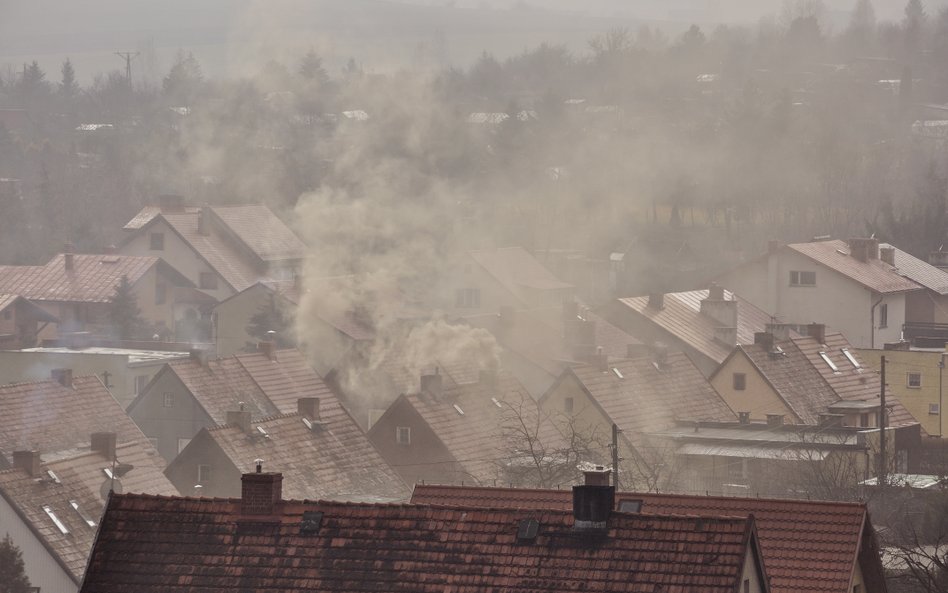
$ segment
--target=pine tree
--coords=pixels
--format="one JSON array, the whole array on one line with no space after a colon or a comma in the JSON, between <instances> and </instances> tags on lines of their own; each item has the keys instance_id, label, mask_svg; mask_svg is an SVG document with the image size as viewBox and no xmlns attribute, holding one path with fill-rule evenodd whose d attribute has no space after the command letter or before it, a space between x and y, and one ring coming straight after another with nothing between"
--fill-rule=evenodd
<instances>
[{"instance_id":1,"label":"pine tree","mask_svg":"<svg viewBox=\"0 0 948 593\"><path fill-rule=\"evenodd\" d=\"M260 341L274 341L279 348L296 347L292 315L288 314L284 306L271 296L250 319L246 330L249 335ZM255 345L248 344L248 348L255 349Z\"/></svg>"},{"instance_id":2,"label":"pine tree","mask_svg":"<svg viewBox=\"0 0 948 593\"><path fill-rule=\"evenodd\" d=\"M133 291L127 275L123 275L110 300L109 316L113 331L119 339L127 340L137 337L145 324L141 317L141 313L137 303L137 298Z\"/></svg>"},{"instance_id":3,"label":"pine tree","mask_svg":"<svg viewBox=\"0 0 948 593\"><path fill-rule=\"evenodd\" d=\"M30 582L26 574L21 550L14 544L10 535L6 535L0 543L0 593L28 593L31 589Z\"/></svg>"},{"instance_id":4,"label":"pine tree","mask_svg":"<svg viewBox=\"0 0 948 593\"><path fill-rule=\"evenodd\" d=\"M303 57L299 69L299 73L304 79L317 82L321 87L329 83L329 77L322 64L322 58L317 55L315 51L309 50Z\"/></svg>"},{"instance_id":5,"label":"pine tree","mask_svg":"<svg viewBox=\"0 0 948 593\"><path fill-rule=\"evenodd\" d=\"M69 58L67 58L63 63L61 68L62 80L59 86L59 94L63 97L68 99L73 97L78 94L79 88L76 82L74 69Z\"/></svg>"}]
</instances>

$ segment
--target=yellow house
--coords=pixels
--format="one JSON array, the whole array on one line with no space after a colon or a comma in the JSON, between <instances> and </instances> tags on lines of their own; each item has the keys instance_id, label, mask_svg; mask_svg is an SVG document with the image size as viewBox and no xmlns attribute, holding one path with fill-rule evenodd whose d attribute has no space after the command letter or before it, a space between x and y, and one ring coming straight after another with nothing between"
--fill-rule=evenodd
<instances>
[{"instance_id":1,"label":"yellow house","mask_svg":"<svg viewBox=\"0 0 948 593\"><path fill-rule=\"evenodd\" d=\"M876 371L880 371L882 355L886 357L886 383L898 399L921 424L925 431L931 436L942 436L945 425L941 413L943 394L942 382L948 378L941 367L946 351L936 350L885 350L859 349L859 354L869 367Z\"/></svg>"}]
</instances>

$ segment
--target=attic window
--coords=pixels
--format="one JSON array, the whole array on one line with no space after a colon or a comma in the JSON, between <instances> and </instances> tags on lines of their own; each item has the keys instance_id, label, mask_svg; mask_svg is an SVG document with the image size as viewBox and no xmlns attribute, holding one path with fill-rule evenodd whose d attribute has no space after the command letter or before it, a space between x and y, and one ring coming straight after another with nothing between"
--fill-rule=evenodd
<instances>
[{"instance_id":1,"label":"attic window","mask_svg":"<svg viewBox=\"0 0 948 593\"><path fill-rule=\"evenodd\" d=\"M69 503L70 505L76 512L85 523L90 527L96 527L96 522L83 514L79 507L79 504L77 500L70 500Z\"/></svg>"},{"instance_id":2,"label":"attic window","mask_svg":"<svg viewBox=\"0 0 948 593\"><path fill-rule=\"evenodd\" d=\"M51 470L47 470L47 474L52 481L57 484L61 484L61 481L57 475Z\"/></svg>"},{"instance_id":3,"label":"attic window","mask_svg":"<svg viewBox=\"0 0 948 593\"><path fill-rule=\"evenodd\" d=\"M47 515L48 515L60 532L64 535L68 534L69 532L68 528L65 525L55 514L50 506L44 505L42 508Z\"/></svg>"},{"instance_id":4,"label":"attic window","mask_svg":"<svg viewBox=\"0 0 948 593\"><path fill-rule=\"evenodd\" d=\"M839 370L836 364L829 358L828 354L824 351L819 351L819 355L826 363L831 369L835 373L839 373Z\"/></svg>"},{"instance_id":5,"label":"attic window","mask_svg":"<svg viewBox=\"0 0 948 593\"><path fill-rule=\"evenodd\" d=\"M465 414L463 410L459 405L455 404L453 406L457 413L462 416Z\"/></svg>"},{"instance_id":6,"label":"attic window","mask_svg":"<svg viewBox=\"0 0 948 593\"><path fill-rule=\"evenodd\" d=\"M321 527L324 514L319 511L304 511L300 527L300 534L308 535L317 533Z\"/></svg>"},{"instance_id":7,"label":"attic window","mask_svg":"<svg viewBox=\"0 0 948 593\"><path fill-rule=\"evenodd\" d=\"M612 370L617 377L617 378L622 379L624 378L623 374L620 372L618 368L613 367Z\"/></svg>"},{"instance_id":8,"label":"attic window","mask_svg":"<svg viewBox=\"0 0 948 593\"><path fill-rule=\"evenodd\" d=\"M860 363L857 361L850 351L846 348L842 348L841 351L844 355L849 361L855 369L860 369L861 367Z\"/></svg>"},{"instance_id":9,"label":"attic window","mask_svg":"<svg viewBox=\"0 0 948 593\"><path fill-rule=\"evenodd\" d=\"M517 538L518 542L524 542L535 541L538 533L539 523L537 519L522 519L518 525Z\"/></svg>"},{"instance_id":10,"label":"attic window","mask_svg":"<svg viewBox=\"0 0 948 593\"><path fill-rule=\"evenodd\" d=\"M491 400L497 408L502 408L502 404L498 401L496 397L492 397Z\"/></svg>"},{"instance_id":11,"label":"attic window","mask_svg":"<svg viewBox=\"0 0 948 593\"><path fill-rule=\"evenodd\" d=\"M621 512L634 513L639 513L641 510L643 501L640 499L626 499L620 501L618 510Z\"/></svg>"}]
</instances>

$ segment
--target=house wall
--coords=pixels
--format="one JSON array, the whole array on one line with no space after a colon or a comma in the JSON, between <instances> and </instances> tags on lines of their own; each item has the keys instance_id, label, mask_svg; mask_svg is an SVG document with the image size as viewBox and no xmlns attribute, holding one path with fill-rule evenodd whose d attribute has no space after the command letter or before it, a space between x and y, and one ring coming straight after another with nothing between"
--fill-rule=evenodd
<instances>
[{"instance_id":1,"label":"house wall","mask_svg":"<svg viewBox=\"0 0 948 593\"><path fill-rule=\"evenodd\" d=\"M20 517L6 499L0 495L0 539L8 533L13 542L21 551L26 573L33 587L39 587L40 593L74 593L78 590L78 586L66 571L54 558L40 540Z\"/></svg>"},{"instance_id":2,"label":"house wall","mask_svg":"<svg viewBox=\"0 0 948 593\"><path fill-rule=\"evenodd\" d=\"M207 433L203 431L198 434L165 471L166 476L182 495L190 496L194 495L208 497L241 497L241 472ZM199 491L195 487L198 483L198 465L206 465L210 467L210 479L200 483L202 487Z\"/></svg>"},{"instance_id":3,"label":"house wall","mask_svg":"<svg viewBox=\"0 0 948 593\"><path fill-rule=\"evenodd\" d=\"M930 405L939 403L948 392L948 374L938 367L942 352L910 351L887 351L875 349L859 349L858 354L863 363L878 372L881 366L881 355L886 356L886 382L893 393L918 421L929 435L944 435L943 429L948 424L938 413L931 414ZM913 388L908 386L908 373L921 373L921 387ZM941 390L939 383L940 375L943 383Z\"/></svg>"},{"instance_id":4,"label":"house wall","mask_svg":"<svg viewBox=\"0 0 948 593\"><path fill-rule=\"evenodd\" d=\"M200 287L200 273L205 272L217 274L215 270L205 263L197 253L175 233L170 226L161 219L142 230L135 232L133 238L119 248L119 252L126 255L153 256L158 256L195 284L195 286ZM201 290L222 301L236 292L218 275L217 290ZM150 250L150 235L156 232L164 233L164 249L160 251Z\"/></svg>"},{"instance_id":5,"label":"house wall","mask_svg":"<svg viewBox=\"0 0 948 593\"><path fill-rule=\"evenodd\" d=\"M795 423L799 421L795 414L783 401L778 394L767 382L750 360L742 351L738 350L734 355L724 362L718 371L710 380L711 384L735 413L750 412L751 421L765 421L767 414L783 414L785 423ZM740 391L733 389L733 376L736 372L745 374L745 390Z\"/></svg>"},{"instance_id":6,"label":"house wall","mask_svg":"<svg viewBox=\"0 0 948 593\"><path fill-rule=\"evenodd\" d=\"M472 477L464 475L461 467L427 424L404 397L399 397L370 429L367 435L386 461L400 476L406 484L411 485L419 482L448 484L457 483L466 479L469 483ZM396 428L402 426L411 428L410 445L398 444L396 438Z\"/></svg>"},{"instance_id":7,"label":"house wall","mask_svg":"<svg viewBox=\"0 0 948 593\"><path fill-rule=\"evenodd\" d=\"M191 439L204 427L212 427L216 425L212 418L208 415L180 380L172 372L163 372L149 387L143 395L134 402L128 410L128 414L148 438L157 440L156 448L168 463L179 454L178 444L180 439ZM164 393L173 393L173 405L169 407L164 406Z\"/></svg>"},{"instance_id":8,"label":"house wall","mask_svg":"<svg viewBox=\"0 0 948 593\"><path fill-rule=\"evenodd\" d=\"M514 295L507 290L482 267L469 256L465 256L454 260L448 267L445 274L446 279L434 305L447 313L462 316L489 313L498 313L501 307L525 308L527 304L522 302ZM457 307L456 290L474 288L480 290L480 302L478 307Z\"/></svg>"},{"instance_id":9,"label":"house wall","mask_svg":"<svg viewBox=\"0 0 948 593\"><path fill-rule=\"evenodd\" d=\"M273 292L259 285L255 285L215 306L214 313L215 317L214 334L218 356L224 357L243 352L248 343L255 343L257 339L249 335L246 330L252 316L258 312L268 301Z\"/></svg>"},{"instance_id":10,"label":"house wall","mask_svg":"<svg viewBox=\"0 0 948 593\"><path fill-rule=\"evenodd\" d=\"M948 295L940 295L929 290L925 290L906 294L906 322L939 323L948 323Z\"/></svg>"},{"instance_id":11,"label":"house wall","mask_svg":"<svg viewBox=\"0 0 948 593\"><path fill-rule=\"evenodd\" d=\"M742 574L740 591L744 592L761 593L765 590L760 577L758 568L761 564L759 559L754 549L749 544L745 556ZM744 587L744 582L748 582L748 588Z\"/></svg>"},{"instance_id":12,"label":"house wall","mask_svg":"<svg viewBox=\"0 0 948 593\"><path fill-rule=\"evenodd\" d=\"M157 266L154 266L132 286L143 319L150 324L174 330L174 312L173 307L174 301L173 294L174 282L166 275L158 272ZM165 296L164 303L160 304L156 302L156 289L158 284L163 284L165 288Z\"/></svg>"}]
</instances>

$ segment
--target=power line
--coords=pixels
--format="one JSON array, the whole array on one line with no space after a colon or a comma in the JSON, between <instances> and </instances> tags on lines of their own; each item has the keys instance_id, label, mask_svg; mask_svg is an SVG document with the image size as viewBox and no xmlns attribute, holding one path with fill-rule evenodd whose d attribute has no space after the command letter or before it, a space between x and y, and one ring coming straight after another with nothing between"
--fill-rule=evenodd
<instances>
[{"instance_id":1,"label":"power line","mask_svg":"<svg viewBox=\"0 0 948 593\"><path fill-rule=\"evenodd\" d=\"M127 83L131 88L131 61L140 55L140 52L136 51L137 52L113 52L118 56L125 60L126 66L126 79Z\"/></svg>"}]
</instances>

